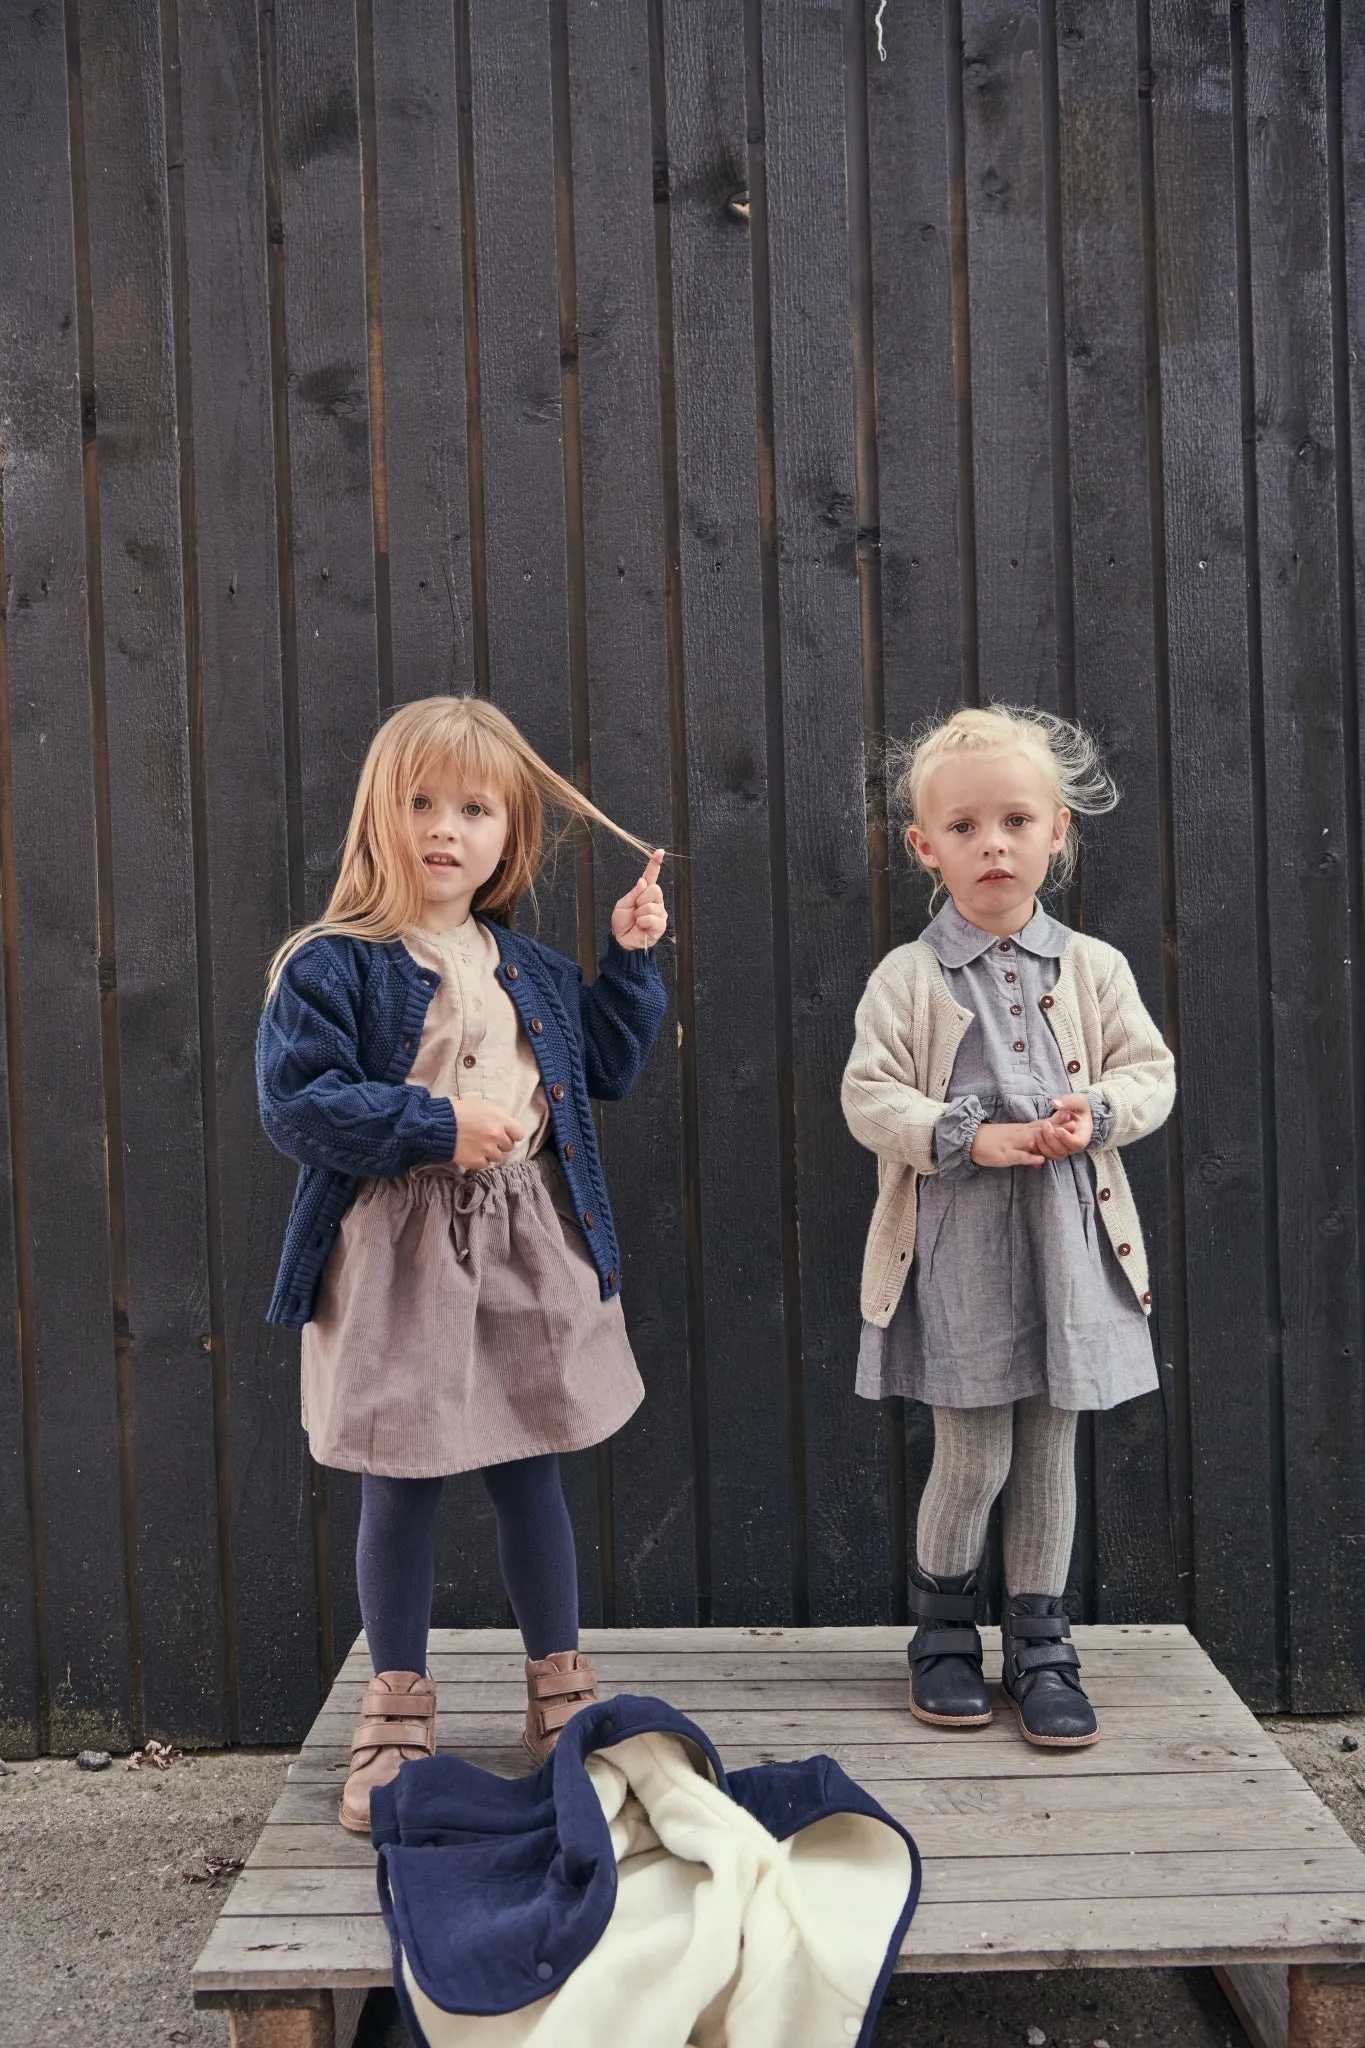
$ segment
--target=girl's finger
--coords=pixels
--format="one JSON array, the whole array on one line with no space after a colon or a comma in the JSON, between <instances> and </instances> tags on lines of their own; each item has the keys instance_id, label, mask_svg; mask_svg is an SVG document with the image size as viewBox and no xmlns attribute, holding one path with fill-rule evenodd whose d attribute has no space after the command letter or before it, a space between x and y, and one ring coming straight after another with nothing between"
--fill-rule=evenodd
<instances>
[{"instance_id":1,"label":"girl's finger","mask_svg":"<svg viewBox=\"0 0 1365 2048\"><path fill-rule=\"evenodd\" d=\"M658 848L651 854L643 875L636 889L636 896L643 889L656 885L665 855L664 849Z\"/></svg>"}]
</instances>

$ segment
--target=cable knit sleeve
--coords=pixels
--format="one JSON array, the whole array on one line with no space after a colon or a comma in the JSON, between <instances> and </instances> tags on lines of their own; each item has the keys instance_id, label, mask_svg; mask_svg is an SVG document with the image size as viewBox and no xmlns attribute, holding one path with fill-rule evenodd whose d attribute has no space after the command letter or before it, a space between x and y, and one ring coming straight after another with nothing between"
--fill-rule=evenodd
<instances>
[{"instance_id":1,"label":"cable knit sleeve","mask_svg":"<svg viewBox=\"0 0 1365 2048\"><path fill-rule=\"evenodd\" d=\"M911 1039L917 995L917 978L903 951L889 955L872 974L855 1016L855 1042L843 1077L842 1104L848 1126L855 1139L879 1157L908 1167L925 1176L937 1172L933 1138L945 1105L919 1087Z\"/></svg>"},{"instance_id":2,"label":"cable knit sleeve","mask_svg":"<svg viewBox=\"0 0 1365 2048\"><path fill-rule=\"evenodd\" d=\"M623 1098L637 1079L652 1048L667 1005L667 991L652 948L626 949L612 936L595 980L579 989L579 1011L583 1035L586 1086L591 1097L607 1102Z\"/></svg>"},{"instance_id":3,"label":"cable knit sleeve","mask_svg":"<svg viewBox=\"0 0 1365 2048\"><path fill-rule=\"evenodd\" d=\"M1112 1115L1107 1146L1122 1147L1160 1127L1169 1115L1175 1100L1175 1062L1154 1021L1146 1010L1130 967L1122 955L1114 955L1111 976L1099 992L1103 1057L1102 1071L1095 1085Z\"/></svg>"},{"instance_id":4,"label":"cable knit sleeve","mask_svg":"<svg viewBox=\"0 0 1365 2048\"><path fill-rule=\"evenodd\" d=\"M417 1165L443 1163L454 1158L457 1119L450 1099L432 1096L424 1087L379 1082L367 1077L360 1066L358 1020L359 989L340 975L320 942L302 947L287 964L263 1014L257 1037L256 1067L260 1116L265 1132L277 1149L293 1160L358 1177L394 1177Z\"/></svg>"}]
</instances>

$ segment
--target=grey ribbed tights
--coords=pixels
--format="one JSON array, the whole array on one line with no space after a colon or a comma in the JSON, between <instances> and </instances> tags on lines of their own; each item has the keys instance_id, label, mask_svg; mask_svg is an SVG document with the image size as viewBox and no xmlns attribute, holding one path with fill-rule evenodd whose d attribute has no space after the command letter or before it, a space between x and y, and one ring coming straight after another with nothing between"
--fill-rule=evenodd
<instances>
[{"instance_id":1,"label":"grey ribbed tights","mask_svg":"<svg viewBox=\"0 0 1365 2048\"><path fill-rule=\"evenodd\" d=\"M918 1507L917 1547L920 1566L932 1576L956 1576L974 1570L981 1557L990 1509L1002 1489L1006 1594L1043 1593L1058 1596L1065 1590L1075 1526L1076 1496L1074 1453L1077 1411L1054 1409L1042 1395L1009 1404L969 1409L934 1407L935 1443L933 1464Z\"/></svg>"}]
</instances>

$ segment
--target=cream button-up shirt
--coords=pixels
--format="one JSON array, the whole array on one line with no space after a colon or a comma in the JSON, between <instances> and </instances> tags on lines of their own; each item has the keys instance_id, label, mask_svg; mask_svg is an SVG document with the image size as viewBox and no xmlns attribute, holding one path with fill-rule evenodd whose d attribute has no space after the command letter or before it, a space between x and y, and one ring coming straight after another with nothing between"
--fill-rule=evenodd
<instances>
[{"instance_id":1,"label":"cream button-up shirt","mask_svg":"<svg viewBox=\"0 0 1365 2048\"><path fill-rule=\"evenodd\" d=\"M544 1144L549 1122L548 1107L535 1054L523 1032L513 1004L495 977L500 958L495 938L473 917L452 933L438 933L414 926L404 933L402 941L413 958L439 976L439 984L428 1007L420 1044L406 1081L454 1101L458 1123L460 1097L481 1097L498 1105L521 1124L527 1136L506 1156L505 1164L532 1157Z\"/></svg>"}]
</instances>

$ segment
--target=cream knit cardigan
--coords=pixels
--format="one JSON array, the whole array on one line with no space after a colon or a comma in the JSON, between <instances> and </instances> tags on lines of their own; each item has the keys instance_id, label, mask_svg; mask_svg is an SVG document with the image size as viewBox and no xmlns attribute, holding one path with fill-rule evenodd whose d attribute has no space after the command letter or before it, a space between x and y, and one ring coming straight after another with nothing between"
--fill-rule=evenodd
<instances>
[{"instance_id":1,"label":"cream knit cardigan","mask_svg":"<svg viewBox=\"0 0 1365 2048\"><path fill-rule=\"evenodd\" d=\"M857 1011L855 1043L844 1076L841 1102L854 1138L877 1155L879 1190L864 1257L861 1305L864 1319L884 1328L894 1315L915 1250L918 1176L936 1172L932 1151L934 1128L947 1097L955 1054L974 1016L951 997L934 950L919 940L892 951L873 972ZM1140 1223L1118 1149L1162 1125L1175 1098L1174 1061L1138 992L1131 970L1120 951L1092 937L1076 933L1070 936L1054 990L1043 1006L1076 1093L1098 1087L1114 1112L1109 1145L1092 1154L1099 1210L1122 1267L1146 1313L1152 1301Z\"/></svg>"}]
</instances>

